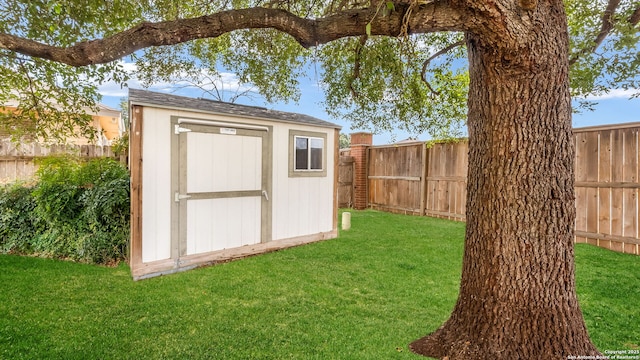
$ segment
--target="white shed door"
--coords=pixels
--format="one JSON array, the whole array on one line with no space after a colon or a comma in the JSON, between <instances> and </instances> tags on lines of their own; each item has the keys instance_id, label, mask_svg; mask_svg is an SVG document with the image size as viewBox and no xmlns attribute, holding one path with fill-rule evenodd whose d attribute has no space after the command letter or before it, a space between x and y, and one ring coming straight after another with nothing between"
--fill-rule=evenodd
<instances>
[{"instance_id":1,"label":"white shed door","mask_svg":"<svg viewBox=\"0 0 640 360\"><path fill-rule=\"evenodd\" d=\"M265 241L263 234L263 210L270 208L263 206L268 199L268 178L264 172L265 160L263 150L266 134L266 130L222 127L213 125L207 127L201 121L197 124L184 123L179 125L180 142L179 191L176 195L176 200L180 205L180 235L179 256L198 254L259 243Z\"/></svg>"}]
</instances>

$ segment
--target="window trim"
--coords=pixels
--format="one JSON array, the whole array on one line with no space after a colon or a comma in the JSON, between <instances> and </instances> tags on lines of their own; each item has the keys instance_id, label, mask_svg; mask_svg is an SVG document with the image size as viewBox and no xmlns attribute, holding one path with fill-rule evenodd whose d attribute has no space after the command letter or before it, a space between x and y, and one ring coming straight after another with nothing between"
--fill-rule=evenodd
<instances>
[{"instance_id":1,"label":"window trim","mask_svg":"<svg viewBox=\"0 0 640 360\"><path fill-rule=\"evenodd\" d=\"M327 177L327 133L296 130L289 130L289 172L289 177ZM323 140L322 157L322 169L313 169L299 170L295 169L296 138L306 138L310 140L314 138ZM309 141L309 151L311 142Z\"/></svg>"}]
</instances>

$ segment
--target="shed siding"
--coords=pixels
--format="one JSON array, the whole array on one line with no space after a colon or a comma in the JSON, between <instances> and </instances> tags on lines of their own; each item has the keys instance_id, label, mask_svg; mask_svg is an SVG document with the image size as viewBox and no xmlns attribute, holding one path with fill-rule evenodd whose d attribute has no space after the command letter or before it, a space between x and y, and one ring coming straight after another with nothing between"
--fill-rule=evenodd
<instances>
[{"instance_id":1,"label":"shed siding","mask_svg":"<svg viewBox=\"0 0 640 360\"><path fill-rule=\"evenodd\" d=\"M259 154L262 145L261 139L256 137L239 137L223 135L198 133L188 133L187 137L199 138L200 141L188 141L188 152L193 155L188 157L187 168L187 186L188 192L205 192L252 190L261 188L261 167L260 158L252 154ZM215 171L222 171L228 176L220 177L214 177ZM220 183L210 183L210 179L221 181Z\"/></svg>"},{"instance_id":2,"label":"shed siding","mask_svg":"<svg viewBox=\"0 0 640 360\"><path fill-rule=\"evenodd\" d=\"M206 133L190 132L185 135L191 140L187 141L187 152L191 155L187 156L187 193L227 192L262 189L262 137L234 136ZM190 200L187 204L187 229L188 237L187 246L187 255L197 254L259 243L261 238L261 196L254 197ZM241 229L240 235L236 230Z\"/></svg>"},{"instance_id":3,"label":"shed siding","mask_svg":"<svg viewBox=\"0 0 640 360\"><path fill-rule=\"evenodd\" d=\"M169 118L165 112L161 110L147 107L143 107L143 116L145 120L143 127L144 138L142 146L142 192L142 237L143 241L142 252L142 262L149 262L167 259L171 257L171 190L171 133Z\"/></svg>"},{"instance_id":4,"label":"shed siding","mask_svg":"<svg viewBox=\"0 0 640 360\"><path fill-rule=\"evenodd\" d=\"M274 145L273 155L274 159L273 206L273 239L276 240L331 231L333 227L333 189L335 145L335 131L331 129L326 129L308 126L294 125L280 125L274 127L273 141ZM289 146L289 129L323 133L327 133L326 150L327 176L319 177L289 177Z\"/></svg>"},{"instance_id":5,"label":"shed siding","mask_svg":"<svg viewBox=\"0 0 640 360\"><path fill-rule=\"evenodd\" d=\"M226 199L200 200L190 201L187 206L189 206L188 227L196 232L193 237L196 241L187 243L187 255L197 254L259 243L260 237L260 197L247 197L237 200ZM241 229L241 233L238 237L236 229Z\"/></svg>"},{"instance_id":6,"label":"shed siding","mask_svg":"<svg viewBox=\"0 0 640 360\"><path fill-rule=\"evenodd\" d=\"M312 126L265 121L253 119L248 120L222 115L205 114L197 112L160 109L144 106L143 174L142 178L143 200L142 212L144 219L142 229L142 259L144 263L171 258L171 209L173 202L171 190L171 143L172 129L170 125L171 116L210 120L234 123L249 123L257 125L273 126L273 184L272 193L268 194L272 207L272 240L280 240L335 231L333 215L334 211L334 187L335 130ZM326 177L289 177L289 129L327 134L325 155L327 167ZM202 235L201 240L196 244L190 244L186 254L194 254L216 250L207 236ZM241 239L229 239L226 248L240 246L249 244L248 238L255 236L254 226L247 226L246 239L244 232ZM257 144L236 144L244 149L226 149L231 158L234 151L256 151ZM234 184L222 185L226 189L241 189L248 185L240 181ZM215 222L194 217L188 221L197 221L214 226ZM236 221L249 222L249 217L256 215L247 213ZM196 177L189 177L192 186L200 187ZM229 164L228 171L241 171ZM240 176L240 178L252 178L253 176ZM193 206L205 205L193 202ZM259 201L253 198L245 201Z\"/></svg>"}]
</instances>

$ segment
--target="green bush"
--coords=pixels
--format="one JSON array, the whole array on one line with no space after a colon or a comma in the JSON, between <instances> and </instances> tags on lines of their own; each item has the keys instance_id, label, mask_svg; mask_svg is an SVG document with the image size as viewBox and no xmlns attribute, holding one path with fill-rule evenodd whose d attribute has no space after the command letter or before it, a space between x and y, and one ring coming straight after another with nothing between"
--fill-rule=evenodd
<instances>
[{"instance_id":1,"label":"green bush","mask_svg":"<svg viewBox=\"0 0 640 360\"><path fill-rule=\"evenodd\" d=\"M86 190L80 200L83 206L82 223L88 227L88 233L92 235L83 237L80 248L80 254L91 261L97 263L106 263L118 259L125 259L129 235L130 202L129 197L129 177L125 177L118 177L102 182L98 182L92 187Z\"/></svg>"},{"instance_id":2,"label":"green bush","mask_svg":"<svg viewBox=\"0 0 640 360\"><path fill-rule=\"evenodd\" d=\"M31 240L37 237L44 228L41 220L35 213L36 204L35 200L31 195L32 189L17 182L16 184L4 186L0 188L0 251L4 253L28 253L32 252L32 244Z\"/></svg>"},{"instance_id":3,"label":"green bush","mask_svg":"<svg viewBox=\"0 0 640 360\"><path fill-rule=\"evenodd\" d=\"M78 255L76 244L80 234L77 228L72 224L64 224L60 223L53 226L49 224L45 227L44 231L32 239L32 248L34 253L40 256L74 260L79 261L83 261L82 257Z\"/></svg>"},{"instance_id":4,"label":"green bush","mask_svg":"<svg viewBox=\"0 0 640 360\"><path fill-rule=\"evenodd\" d=\"M78 261L102 264L116 263L126 258L129 235L129 174L125 167L113 159L101 158L85 162L76 157L66 155L45 158L38 161L39 168L36 174L38 181L37 185L32 189L16 186L11 188L13 192L6 190L0 195L0 209L2 213L0 221L0 235L3 252L36 253L43 256L72 259ZM11 196L20 198L21 202L11 201Z\"/></svg>"},{"instance_id":5,"label":"green bush","mask_svg":"<svg viewBox=\"0 0 640 360\"><path fill-rule=\"evenodd\" d=\"M126 156L128 155L129 147L129 132L127 131L120 137L115 140L112 144L112 149L114 153L118 156Z\"/></svg>"},{"instance_id":6,"label":"green bush","mask_svg":"<svg viewBox=\"0 0 640 360\"><path fill-rule=\"evenodd\" d=\"M39 159L37 163L39 167L36 173L38 183L33 191L33 195L38 205L36 210L40 216L51 225L60 226L68 224L73 224L82 211L79 201L80 196L82 192L82 181L79 177L80 170L82 165L79 159L69 155L59 155Z\"/></svg>"}]
</instances>

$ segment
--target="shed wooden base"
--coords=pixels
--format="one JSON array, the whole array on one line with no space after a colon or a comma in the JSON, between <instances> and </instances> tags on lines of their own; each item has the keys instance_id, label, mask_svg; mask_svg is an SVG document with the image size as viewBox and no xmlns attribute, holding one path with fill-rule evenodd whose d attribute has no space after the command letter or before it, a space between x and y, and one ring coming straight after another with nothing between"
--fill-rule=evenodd
<instances>
[{"instance_id":1,"label":"shed wooden base","mask_svg":"<svg viewBox=\"0 0 640 360\"><path fill-rule=\"evenodd\" d=\"M200 267L242 258L254 255L270 252L314 242L336 238L338 234L337 229L333 231L273 241L257 244L199 254L185 256L178 259L169 259L146 263L131 264L131 269L133 280L140 280L158 276L180 272Z\"/></svg>"}]
</instances>

